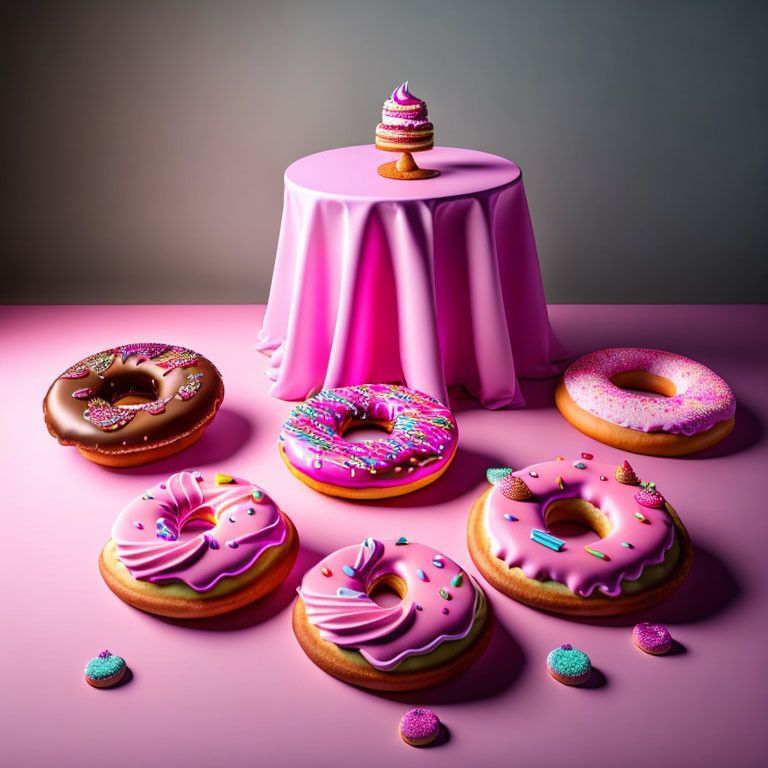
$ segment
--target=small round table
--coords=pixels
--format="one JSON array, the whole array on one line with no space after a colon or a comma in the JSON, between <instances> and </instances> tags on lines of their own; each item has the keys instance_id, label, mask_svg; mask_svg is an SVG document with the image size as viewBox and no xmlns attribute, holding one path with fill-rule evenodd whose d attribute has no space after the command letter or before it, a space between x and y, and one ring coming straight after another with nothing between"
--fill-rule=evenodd
<instances>
[{"instance_id":1,"label":"small round table","mask_svg":"<svg viewBox=\"0 0 768 768\"><path fill-rule=\"evenodd\" d=\"M509 160L479 151L442 147L420 154L420 165L440 170L440 177L417 182L381 178L376 169L386 157L371 144L325 151L296 161L285 172L284 208L269 301L257 347L272 357L266 374L273 380L271 395L286 400L303 399L317 390L359 383L400 382L447 402L447 387L461 385L487 409L524 406L516 377L541 378L558 373L567 354L554 337L549 322L533 232L519 168Z\"/></svg>"}]
</instances>

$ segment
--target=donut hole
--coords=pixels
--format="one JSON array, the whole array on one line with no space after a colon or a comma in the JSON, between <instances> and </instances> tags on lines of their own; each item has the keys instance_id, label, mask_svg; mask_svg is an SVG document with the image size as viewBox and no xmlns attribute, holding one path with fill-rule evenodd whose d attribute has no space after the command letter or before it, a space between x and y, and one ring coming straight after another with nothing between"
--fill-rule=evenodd
<instances>
[{"instance_id":1,"label":"donut hole","mask_svg":"<svg viewBox=\"0 0 768 768\"><path fill-rule=\"evenodd\" d=\"M632 370L622 372L612 376L610 380L615 386L639 395L649 397L674 397L677 393L677 387L671 380L643 370Z\"/></svg>"},{"instance_id":2,"label":"donut hole","mask_svg":"<svg viewBox=\"0 0 768 768\"><path fill-rule=\"evenodd\" d=\"M178 537L180 541L196 537L200 534L212 529L217 525L217 520L212 509L208 507L204 507L195 511L192 515L183 520L179 530Z\"/></svg>"},{"instance_id":3,"label":"donut hole","mask_svg":"<svg viewBox=\"0 0 768 768\"><path fill-rule=\"evenodd\" d=\"M109 378L105 383L106 391L104 398L114 405L131 405L152 402L158 399L159 389L157 382L152 376L142 372L121 373Z\"/></svg>"},{"instance_id":4,"label":"donut hole","mask_svg":"<svg viewBox=\"0 0 768 768\"><path fill-rule=\"evenodd\" d=\"M404 580L399 576L395 574L386 574L375 579L367 589L367 593L369 598L382 607L390 607L402 601L405 597L407 593L407 586Z\"/></svg>"},{"instance_id":5,"label":"donut hole","mask_svg":"<svg viewBox=\"0 0 768 768\"><path fill-rule=\"evenodd\" d=\"M373 441L380 440L392 432L393 426L392 422L362 421L354 421L345 426L341 434L345 441L352 443L363 443L369 441Z\"/></svg>"},{"instance_id":6,"label":"donut hole","mask_svg":"<svg viewBox=\"0 0 768 768\"><path fill-rule=\"evenodd\" d=\"M550 503L545 512L544 520L547 530L559 538L568 539L578 538L594 531L602 540L611 533L612 525L609 519L602 511L586 500L579 498L559 499Z\"/></svg>"}]
</instances>

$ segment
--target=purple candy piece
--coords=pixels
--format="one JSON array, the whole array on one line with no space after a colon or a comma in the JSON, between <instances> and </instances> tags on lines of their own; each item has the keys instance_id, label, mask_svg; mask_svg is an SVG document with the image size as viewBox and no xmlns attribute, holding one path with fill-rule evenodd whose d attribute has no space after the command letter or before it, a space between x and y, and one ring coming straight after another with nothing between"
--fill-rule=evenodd
<instances>
[{"instance_id":1,"label":"purple candy piece","mask_svg":"<svg viewBox=\"0 0 768 768\"><path fill-rule=\"evenodd\" d=\"M633 639L636 645L644 652L654 655L662 655L667 653L671 648L671 636L669 632L663 625L644 622L635 626L633 630Z\"/></svg>"},{"instance_id":2,"label":"purple candy piece","mask_svg":"<svg viewBox=\"0 0 768 768\"><path fill-rule=\"evenodd\" d=\"M440 721L436 714L430 710L425 708L414 708L405 713L400 722L400 732L403 738L407 741L414 741L427 743L437 737L440 727Z\"/></svg>"}]
</instances>

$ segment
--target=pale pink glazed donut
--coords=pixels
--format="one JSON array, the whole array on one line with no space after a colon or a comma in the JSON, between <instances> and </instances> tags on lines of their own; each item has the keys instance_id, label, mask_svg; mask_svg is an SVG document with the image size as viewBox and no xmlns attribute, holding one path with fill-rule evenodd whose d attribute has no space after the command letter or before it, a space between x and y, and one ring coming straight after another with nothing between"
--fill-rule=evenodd
<instances>
[{"instance_id":1,"label":"pale pink glazed donut","mask_svg":"<svg viewBox=\"0 0 768 768\"><path fill-rule=\"evenodd\" d=\"M280 452L291 472L313 489L332 495L361 499L400 495L417 489L437 479L452 461L458 441L457 425L451 411L435 399L421 392L398 385L366 384L321 391L293 409L290 417L283 425L280 436ZM390 433L381 439L354 443L344 439L345 430L362 425L380 426Z\"/></svg>"},{"instance_id":2,"label":"pale pink glazed donut","mask_svg":"<svg viewBox=\"0 0 768 768\"><path fill-rule=\"evenodd\" d=\"M690 568L691 549L687 534L674 511L651 483L641 483L627 462L618 467L594 462L589 453L574 461L559 460L533 465L517 472L509 468L489 470L489 480L494 484L475 504L469 521L468 538L470 554L483 575L497 588L520 601L555 612L591 615L606 615L629 612L662 599L678 586ZM580 538L559 537L550 527L564 523L579 523L592 531Z\"/></svg>"},{"instance_id":3,"label":"pale pink glazed donut","mask_svg":"<svg viewBox=\"0 0 768 768\"><path fill-rule=\"evenodd\" d=\"M732 391L725 381L708 368L690 359L664 351L635 348L615 348L593 352L575 361L566 371L556 393L556 403L566 419L583 432L605 443L628 450L655 455L680 455L705 449L721 441L732 430L736 404ZM658 397L648 397L627 391L629 388L658 393Z\"/></svg>"},{"instance_id":4,"label":"pale pink glazed donut","mask_svg":"<svg viewBox=\"0 0 768 768\"><path fill-rule=\"evenodd\" d=\"M414 689L441 682L472 663L486 645L490 623L486 599L478 584L453 561L433 548L401 539L366 539L361 545L343 548L326 557L306 573L298 590L299 597L294 614L294 630L301 645L312 661L332 675L361 686L389 690ZM368 595L384 584L401 597L400 601L385 608Z\"/></svg>"},{"instance_id":5,"label":"pale pink glazed donut","mask_svg":"<svg viewBox=\"0 0 768 768\"><path fill-rule=\"evenodd\" d=\"M260 597L281 583L294 563L298 549L298 539L292 523L263 489L241 478L220 474L207 478L198 472L183 471L152 487L125 507L113 525L111 539L103 550L99 565L106 583L121 599L143 610L166 616L192 618L214 615L236 609Z\"/></svg>"}]
</instances>

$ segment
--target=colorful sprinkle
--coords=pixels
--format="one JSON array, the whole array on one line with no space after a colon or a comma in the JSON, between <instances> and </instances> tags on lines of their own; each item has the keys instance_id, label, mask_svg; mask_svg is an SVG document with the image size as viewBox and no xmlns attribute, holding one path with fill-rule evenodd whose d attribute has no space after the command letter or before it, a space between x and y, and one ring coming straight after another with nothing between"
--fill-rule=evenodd
<instances>
[{"instance_id":1,"label":"colorful sprinkle","mask_svg":"<svg viewBox=\"0 0 768 768\"><path fill-rule=\"evenodd\" d=\"M228 475L219 474L217 473L215 477L215 485L232 484L235 482L233 477Z\"/></svg>"},{"instance_id":2,"label":"colorful sprinkle","mask_svg":"<svg viewBox=\"0 0 768 768\"><path fill-rule=\"evenodd\" d=\"M566 542L544 531L536 529L532 529L531 534L531 539L534 541L555 551L560 551Z\"/></svg>"},{"instance_id":3,"label":"colorful sprinkle","mask_svg":"<svg viewBox=\"0 0 768 768\"><path fill-rule=\"evenodd\" d=\"M564 461L564 458L561 456L559 456L555 459L558 461Z\"/></svg>"},{"instance_id":4,"label":"colorful sprinkle","mask_svg":"<svg viewBox=\"0 0 768 768\"><path fill-rule=\"evenodd\" d=\"M154 498L148 491L144 493L142 498L147 499L145 500L150 500Z\"/></svg>"},{"instance_id":5,"label":"colorful sprinkle","mask_svg":"<svg viewBox=\"0 0 768 768\"><path fill-rule=\"evenodd\" d=\"M626 548L633 549L634 547L631 543L627 542L622 542L621 545Z\"/></svg>"},{"instance_id":6,"label":"colorful sprinkle","mask_svg":"<svg viewBox=\"0 0 768 768\"><path fill-rule=\"evenodd\" d=\"M407 545L408 541L406 537L405 537L400 536L396 541L396 546Z\"/></svg>"},{"instance_id":7,"label":"colorful sprinkle","mask_svg":"<svg viewBox=\"0 0 768 768\"><path fill-rule=\"evenodd\" d=\"M519 519L515 517L508 513L504 513L503 518L509 521L516 521Z\"/></svg>"},{"instance_id":8,"label":"colorful sprinkle","mask_svg":"<svg viewBox=\"0 0 768 768\"><path fill-rule=\"evenodd\" d=\"M529 475L534 478L538 478L539 476L537 472L532 470L530 472L529 470Z\"/></svg>"},{"instance_id":9,"label":"colorful sprinkle","mask_svg":"<svg viewBox=\"0 0 768 768\"><path fill-rule=\"evenodd\" d=\"M557 476L556 481L560 489L563 490L565 489L565 484L562 478L563 477Z\"/></svg>"},{"instance_id":10,"label":"colorful sprinkle","mask_svg":"<svg viewBox=\"0 0 768 768\"><path fill-rule=\"evenodd\" d=\"M416 572L418 578L423 581L429 581L428 577L423 570L419 568Z\"/></svg>"},{"instance_id":11,"label":"colorful sprinkle","mask_svg":"<svg viewBox=\"0 0 768 768\"><path fill-rule=\"evenodd\" d=\"M602 475L601 474L599 479L602 481L607 481L608 478L606 476Z\"/></svg>"},{"instance_id":12,"label":"colorful sprinkle","mask_svg":"<svg viewBox=\"0 0 768 768\"><path fill-rule=\"evenodd\" d=\"M341 597L354 598L366 598L368 597L366 593L361 592L343 587L339 587L337 590L337 595Z\"/></svg>"},{"instance_id":13,"label":"colorful sprinkle","mask_svg":"<svg viewBox=\"0 0 768 768\"><path fill-rule=\"evenodd\" d=\"M609 562L610 558L606 555L588 546L585 546L584 549L589 553L594 556Z\"/></svg>"},{"instance_id":14,"label":"colorful sprinkle","mask_svg":"<svg viewBox=\"0 0 768 768\"><path fill-rule=\"evenodd\" d=\"M642 522L647 523L649 523L648 519L641 513L641 512L637 511L634 514L635 518Z\"/></svg>"},{"instance_id":15,"label":"colorful sprinkle","mask_svg":"<svg viewBox=\"0 0 768 768\"><path fill-rule=\"evenodd\" d=\"M235 541L228 541L227 544L227 546L233 549L234 549L238 548L239 544Z\"/></svg>"},{"instance_id":16,"label":"colorful sprinkle","mask_svg":"<svg viewBox=\"0 0 768 768\"><path fill-rule=\"evenodd\" d=\"M592 454L583 452L582 454L581 452L581 457L586 460L593 460L594 456Z\"/></svg>"},{"instance_id":17,"label":"colorful sprinkle","mask_svg":"<svg viewBox=\"0 0 768 768\"><path fill-rule=\"evenodd\" d=\"M140 530L143 530L144 527L142 523L140 522L135 522L135 527Z\"/></svg>"},{"instance_id":18,"label":"colorful sprinkle","mask_svg":"<svg viewBox=\"0 0 768 768\"><path fill-rule=\"evenodd\" d=\"M435 567L439 568L443 568L445 564L440 558L439 556L438 556L433 559L432 563Z\"/></svg>"},{"instance_id":19,"label":"colorful sprinkle","mask_svg":"<svg viewBox=\"0 0 768 768\"><path fill-rule=\"evenodd\" d=\"M93 395L93 390L89 388L84 388L76 391L72 393L72 397L76 399L87 399Z\"/></svg>"},{"instance_id":20,"label":"colorful sprinkle","mask_svg":"<svg viewBox=\"0 0 768 768\"><path fill-rule=\"evenodd\" d=\"M444 615L448 615L449 614L449 610L448 608L444 608L443 607L442 612Z\"/></svg>"},{"instance_id":21,"label":"colorful sprinkle","mask_svg":"<svg viewBox=\"0 0 768 768\"><path fill-rule=\"evenodd\" d=\"M458 573L450 582L452 587L458 588L462 586L463 580L463 572Z\"/></svg>"},{"instance_id":22,"label":"colorful sprinkle","mask_svg":"<svg viewBox=\"0 0 768 768\"><path fill-rule=\"evenodd\" d=\"M452 595L446 590L441 588L439 591L439 595L444 599L448 601L452 600Z\"/></svg>"},{"instance_id":23,"label":"colorful sprinkle","mask_svg":"<svg viewBox=\"0 0 768 768\"><path fill-rule=\"evenodd\" d=\"M256 490L251 494L253 499L256 501L260 501L263 499L264 495L263 491L259 490Z\"/></svg>"},{"instance_id":24,"label":"colorful sprinkle","mask_svg":"<svg viewBox=\"0 0 768 768\"><path fill-rule=\"evenodd\" d=\"M256 514L256 510L252 508L248 508L246 512L246 514L251 516Z\"/></svg>"},{"instance_id":25,"label":"colorful sprinkle","mask_svg":"<svg viewBox=\"0 0 768 768\"><path fill-rule=\"evenodd\" d=\"M228 518L230 523L235 523L236 521L235 517L233 516L231 516Z\"/></svg>"},{"instance_id":26,"label":"colorful sprinkle","mask_svg":"<svg viewBox=\"0 0 768 768\"><path fill-rule=\"evenodd\" d=\"M328 567L324 566L323 566L321 571L324 576L326 577L330 577L332 576L332 572Z\"/></svg>"},{"instance_id":27,"label":"colorful sprinkle","mask_svg":"<svg viewBox=\"0 0 768 768\"><path fill-rule=\"evenodd\" d=\"M319 460L315 460L313 464L314 468L318 469L322 468L322 461Z\"/></svg>"},{"instance_id":28,"label":"colorful sprinkle","mask_svg":"<svg viewBox=\"0 0 768 768\"><path fill-rule=\"evenodd\" d=\"M217 540L207 535L203 538L208 542L210 549L215 550L217 550L219 547Z\"/></svg>"},{"instance_id":29,"label":"colorful sprinkle","mask_svg":"<svg viewBox=\"0 0 768 768\"><path fill-rule=\"evenodd\" d=\"M586 465L582 462L575 462L573 466L578 469L582 469L580 470L586 469Z\"/></svg>"},{"instance_id":30,"label":"colorful sprinkle","mask_svg":"<svg viewBox=\"0 0 768 768\"><path fill-rule=\"evenodd\" d=\"M342 568L342 570L346 575L350 577L355 577L355 572L354 570L351 566L345 565Z\"/></svg>"}]
</instances>

